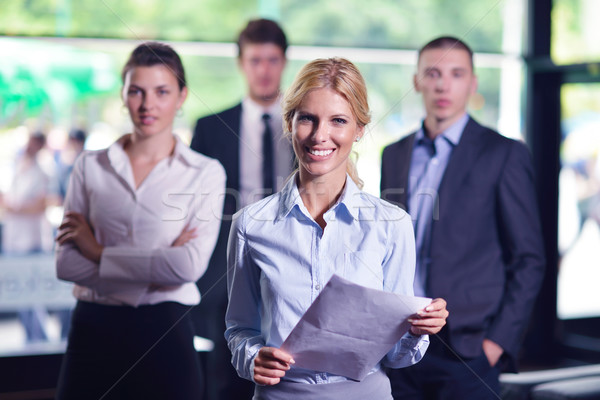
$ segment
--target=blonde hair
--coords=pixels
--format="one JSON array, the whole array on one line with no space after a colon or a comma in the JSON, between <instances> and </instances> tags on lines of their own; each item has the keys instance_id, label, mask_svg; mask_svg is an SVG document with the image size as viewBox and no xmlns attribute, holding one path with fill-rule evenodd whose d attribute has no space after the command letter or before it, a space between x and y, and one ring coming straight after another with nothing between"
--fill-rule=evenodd
<instances>
[{"instance_id":1,"label":"blonde hair","mask_svg":"<svg viewBox=\"0 0 600 400\"><path fill-rule=\"evenodd\" d=\"M290 88L286 91L283 101L283 127L286 134L291 135L294 115L307 94L312 90L324 88L330 88L346 99L359 126L364 127L371 121L369 106L367 99L367 91L365 82L357 67L347 59L341 58L330 58L328 59L317 59L308 63L300 70ZM359 178L355 162L349 157L347 165L347 172L359 188L363 188L363 181Z\"/></svg>"}]
</instances>

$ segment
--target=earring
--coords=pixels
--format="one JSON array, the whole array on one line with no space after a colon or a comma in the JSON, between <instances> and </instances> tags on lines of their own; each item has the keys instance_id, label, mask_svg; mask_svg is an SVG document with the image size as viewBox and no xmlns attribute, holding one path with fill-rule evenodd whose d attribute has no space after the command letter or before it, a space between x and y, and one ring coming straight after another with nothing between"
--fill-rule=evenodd
<instances>
[{"instance_id":1,"label":"earring","mask_svg":"<svg viewBox=\"0 0 600 400\"><path fill-rule=\"evenodd\" d=\"M129 112L127 107L124 103L121 108L121 110L122 114L127 115L129 114Z\"/></svg>"},{"instance_id":2,"label":"earring","mask_svg":"<svg viewBox=\"0 0 600 400\"><path fill-rule=\"evenodd\" d=\"M360 138L361 137L357 136L355 138L355 142L359 142Z\"/></svg>"},{"instance_id":3,"label":"earring","mask_svg":"<svg viewBox=\"0 0 600 400\"><path fill-rule=\"evenodd\" d=\"M183 109L181 108L179 108L176 113L177 118L178 117L182 117L184 114Z\"/></svg>"}]
</instances>

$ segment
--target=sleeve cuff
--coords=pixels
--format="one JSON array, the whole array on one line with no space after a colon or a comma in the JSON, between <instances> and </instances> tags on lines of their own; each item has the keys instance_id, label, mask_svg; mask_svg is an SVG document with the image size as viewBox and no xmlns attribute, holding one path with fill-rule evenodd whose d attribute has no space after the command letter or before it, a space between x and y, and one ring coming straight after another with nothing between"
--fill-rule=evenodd
<instances>
[{"instance_id":1,"label":"sleeve cuff","mask_svg":"<svg viewBox=\"0 0 600 400\"><path fill-rule=\"evenodd\" d=\"M259 345L254 345L250 350L248 355L249 361L249 379L254 383L258 385L259 384L255 382L254 377L255 359L258 355L259 351L263 346Z\"/></svg>"},{"instance_id":2,"label":"sleeve cuff","mask_svg":"<svg viewBox=\"0 0 600 400\"><path fill-rule=\"evenodd\" d=\"M424 343L429 344L430 340L428 335L416 335L412 334L410 330L400 339L408 348L412 348L418 351Z\"/></svg>"}]
</instances>

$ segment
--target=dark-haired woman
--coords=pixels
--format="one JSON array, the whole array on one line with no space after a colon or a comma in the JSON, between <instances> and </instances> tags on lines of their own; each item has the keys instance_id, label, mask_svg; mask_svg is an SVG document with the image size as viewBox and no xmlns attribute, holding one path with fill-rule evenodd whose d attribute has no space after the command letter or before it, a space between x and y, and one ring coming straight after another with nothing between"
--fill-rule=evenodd
<instances>
[{"instance_id":1,"label":"dark-haired woman","mask_svg":"<svg viewBox=\"0 0 600 400\"><path fill-rule=\"evenodd\" d=\"M200 296L195 283L205 270L218 236L225 180L224 170L218 162L190 150L172 132L174 118L187 96L185 76L180 58L172 48L161 43L149 42L136 47L123 69L123 100L133 122L133 132L123 136L105 150L83 153L74 167L65 202L65 216L58 233L57 272L59 279L75 282L74 294L78 301L74 311L69 341L58 384L57 399L202 399L203 387L200 365L193 344L193 333L187 310L199 302Z\"/></svg>"}]
</instances>

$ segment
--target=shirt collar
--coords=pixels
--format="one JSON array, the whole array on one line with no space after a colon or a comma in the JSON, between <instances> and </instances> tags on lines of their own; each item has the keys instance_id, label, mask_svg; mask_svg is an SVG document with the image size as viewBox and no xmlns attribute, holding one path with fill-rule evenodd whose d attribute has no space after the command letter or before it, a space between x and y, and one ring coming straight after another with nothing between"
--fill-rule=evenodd
<instances>
[{"instance_id":1,"label":"shirt collar","mask_svg":"<svg viewBox=\"0 0 600 400\"><path fill-rule=\"evenodd\" d=\"M361 206L360 201L361 190L357 186L351 177L348 174L346 177L346 183L342 193L337 203L332 208L332 210L339 204L344 207L351 216L356 220L358 220L359 216L358 214Z\"/></svg>"},{"instance_id":2,"label":"shirt collar","mask_svg":"<svg viewBox=\"0 0 600 400\"><path fill-rule=\"evenodd\" d=\"M468 122L469 118L468 113L465 113L462 117L444 131L442 132L440 136L445 138L449 142L455 146L458 145L465 127ZM420 130L416 132L415 141L415 145L422 143L425 138L424 121Z\"/></svg>"},{"instance_id":3,"label":"shirt collar","mask_svg":"<svg viewBox=\"0 0 600 400\"><path fill-rule=\"evenodd\" d=\"M189 166L195 167L199 165L199 161L198 153L185 144L177 135L174 135L175 141L176 141L173 153L170 158L169 163L176 159L180 160Z\"/></svg>"},{"instance_id":4,"label":"shirt collar","mask_svg":"<svg viewBox=\"0 0 600 400\"><path fill-rule=\"evenodd\" d=\"M119 172L123 172L125 168L129 165L129 159L123 147L125 142L129 138L131 134L127 134L122 136L108 148L108 157L112 166ZM182 142L178 136L174 135L175 140L175 144L173 152L168 158L169 165L175 160L179 160L190 166L196 166L198 159L197 154Z\"/></svg>"},{"instance_id":5,"label":"shirt collar","mask_svg":"<svg viewBox=\"0 0 600 400\"><path fill-rule=\"evenodd\" d=\"M296 182L298 174L297 171L288 181L280 193L280 202L279 206L278 219L284 219L292 210L296 206L307 215L308 213L302 201ZM359 199L361 191L356 185L349 175L346 175L346 180L343 191L338 200L325 214L328 214L340 206L346 209L349 214L355 219L359 217L358 213L360 208Z\"/></svg>"},{"instance_id":6,"label":"shirt collar","mask_svg":"<svg viewBox=\"0 0 600 400\"><path fill-rule=\"evenodd\" d=\"M108 158L112 167L116 170L119 175L124 176L126 170L128 166L128 158L126 153L123 147L125 142L131 134L127 134L122 136L112 144L109 147L107 151Z\"/></svg>"},{"instance_id":7,"label":"shirt collar","mask_svg":"<svg viewBox=\"0 0 600 400\"><path fill-rule=\"evenodd\" d=\"M248 96L245 97L242 101L242 107L245 113L252 115L255 119L260 120L263 114L268 113L272 119L281 119L281 102L282 98L280 94L276 101L267 107L266 108L261 105L257 103Z\"/></svg>"}]
</instances>

